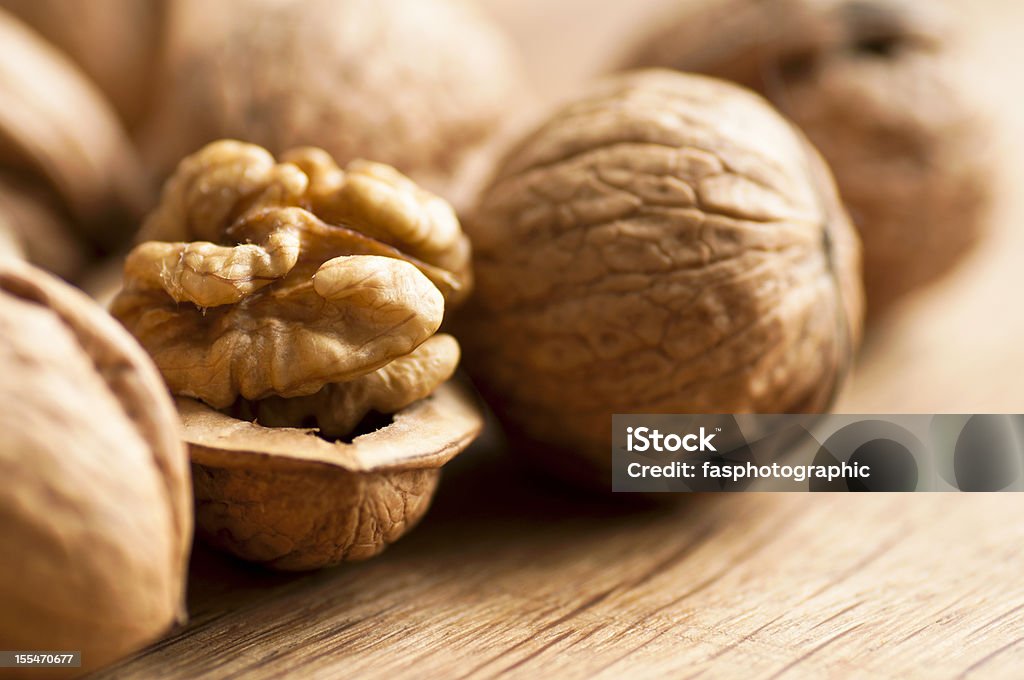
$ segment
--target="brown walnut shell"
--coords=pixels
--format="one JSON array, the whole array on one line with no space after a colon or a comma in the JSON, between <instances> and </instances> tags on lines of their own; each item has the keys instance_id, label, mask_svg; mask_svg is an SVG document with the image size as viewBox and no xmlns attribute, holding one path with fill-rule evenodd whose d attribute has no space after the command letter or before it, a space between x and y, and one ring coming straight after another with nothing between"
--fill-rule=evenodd
<instances>
[{"instance_id":1,"label":"brown walnut shell","mask_svg":"<svg viewBox=\"0 0 1024 680\"><path fill-rule=\"evenodd\" d=\"M173 4L168 20L163 74L143 141L144 154L158 173L167 173L185 155L214 139L229 137L259 144L276 154L304 144L322 147L342 164L357 158L371 158L393 166L418 181L442 191L467 159L494 131L511 99L518 96L521 78L510 44L476 7L458 0L270 0L182 0Z\"/></svg>"},{"instance_id":2,"label":"brown walnut shell","mask_svg":"<svg viewBox=\"0 0 1024 680\"><path fill-rule=\"evenodd\" d=\"M636 72L605 81L552 116L508 154L466 225L474 244L477 290L459 321L470 373L513 434L550 466L573 467L577 477L609 468L611 414L633 412L670 413L797 412L826 410L841 384L862 324L858 244L823 163L798 132L757 95L724 81L657 70Z\"/></svg>"},{"instance_id":3,"label":"brown walnut shell","mask_svg":"<svg viewBox=\"0 0 1024 680\"><path fill-rule=\"evenodd\" d=\"M17 16L71 58L105 95L126 123L133 123L139 120L147 103L157 56L165 0L0 0L0 6Z\"/></svg>"},{"instance_id":4,"label":"brown walnut shell","mask_svg":"<svg viewBox=\"0 0 1024 680\"><path fill-rule=\"evenodd\" d=\"M391 423L380 429L354 438L351 443L324 440L308 429L263 426L221 413L193 399L177 399L192 457L199 531L208 542L242 558L284 570L306 570L372 557L412 528L427 511L440 475L440 468L475 439L483 424L479 409L465 391L445 383L431 395L395 413Z\"/></svg>"},{"instance_id":5,"label":"brown walnut shell","mask_svg":"<svg viewBox=\"0 0 1024 680\"><path fill-rule=\"evenodd\" d=\"M0 362L5 378L0 384L0 471L5 481L0 496L0 640L11 650L81 650L83 669L99 667L151 642L184 616L185 570L192 537L192 507L187 456L173 404L149 358L116 321L78 291L27 264L0 255Z\"/></svg>"},{"instance_id":6,"label":"brown walnut shell","mask_svg":"<svg viewBox=\"0 0 1024 680\"><path fill-rule=\"evenodd\" d=\"M83 251L82 244L68 231L66 221L59 211L53 207L51 198L38 187L14 177L0 173L0 227L18 246L18 250L24 258L42 268L64 278L69 278L81 271L86 255Z\"/></svg>"},{"instance_id":7,"label":"brown walnut shell","mask_svg":"<svg viewBox=\"0 0 1024 680\"><path fill-rule=\"evenodd\" d=\"M17 175L22 182L31 181L52 194L52 202L65 217L69 234L91 248L112 249L125 241L149 196L149 187L128 136L103 96L65 56L4 10L0 9L0 98L0 168Z\"/></svg>"},{"instance_id":8,"label":"brown walnut shell","mask_svg":"<svg viewBox=\"0 0 1024 680\"><path fill-rule=\"evenodd\" d=\"M898 0L713 0L701 3L657 27L622 64L627 68L657 66L707 74L741 83L764 95L805 132L832 168L842 198L863 241L865 286L868 311L873 317L909 291L950 271L985 233L992 178L986 114L967 83L951 18L940 11L940 4Z\"/></svg>"}]
</instances>

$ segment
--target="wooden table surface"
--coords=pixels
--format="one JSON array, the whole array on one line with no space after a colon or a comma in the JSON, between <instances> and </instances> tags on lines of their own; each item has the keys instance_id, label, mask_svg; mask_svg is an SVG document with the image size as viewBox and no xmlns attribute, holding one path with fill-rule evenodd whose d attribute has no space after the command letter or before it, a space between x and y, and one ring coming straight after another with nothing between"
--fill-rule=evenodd
<instances>
[{"instance_id":1,"label":"wooden table surface","mask_svg":"<svg viewBox=\"0 0 1024 680\"><path fill-rule=\"evenodd\" d=\"M597 498L576 494L528 473L486 441L452 463L430 513L419 528L375 560L308 575L272 574L197 547L191 570L188 627L99 676L113 678L281 677L398 678L567 677L848 677L852 678L1021 677L1024 672L1024 496L1017 494L822 495L780 494L695 495L670 505L646 505L632 498ZM853 384L838 406L847 412L1024 412L1024 201L1016 184L1024 175L1024 81L1018 71L1024 60L1024 2L992 0L962 4L965 22L978 30L977 73L999 115L999 154L1004 171L992 238L955 276L916 297L870 334ZM528 58L544 92L556 92L598 67L597 51L616 33L642 21L662 0L611 3L603 13L584 0L483 0L517 37L528 40ZM578 49L559 59L563 34L572 31ZM531 13L547 16L539 31Z\"/></svg>"}]
</instances>

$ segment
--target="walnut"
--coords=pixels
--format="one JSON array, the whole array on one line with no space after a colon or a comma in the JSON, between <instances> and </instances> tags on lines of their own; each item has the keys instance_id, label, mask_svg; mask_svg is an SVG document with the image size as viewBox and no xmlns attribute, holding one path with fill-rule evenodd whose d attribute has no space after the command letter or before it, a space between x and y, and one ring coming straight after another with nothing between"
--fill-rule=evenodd
<instances>
[{"instance_id":1,"label":"walnut","mask_svg":"<svg viewBox=\"0 0 1024 680\"><path fill-rule=\"evenodd\" d=\"M192 536L192 508L187 457L173 404L148 356L112 318L78 291L21 261L0 255L0 363L5 378L0 384L0 469L4 478L0 501L3 529L0 536L0 639L12 649L82 650L85 668L99 667L152 641L183 615L185 569Z\"/></svg>"},{"instance_id":2,"label":"walnut","mask_svg":"<svg viewBox=\"0 0 1024 680\"><path fill-rule=\"evenodd\" d=\"M607 80L554 115L509 152L465 227L474 243L477 291L459 322L469 370L525 451L539 455L547 466L572 469L574 476L608 470L611 414L627 412L701 413L818 411L827 408L843 380L861 325L858 245L824 165L799 134L755 94L721 81L665 71L642 71Z\"/></svg>"},{"instance_id":3,"label":"walnut","mask_svg":"<svg viewBox=\"0 0 1024 680\"><path fill-rule=\"evenodd\" d=\"M31 182L0 173L0 230L6 234L20 256L48 271L61 275L67 276L81 270L86 257L81 244L69 231L63 215L53 207L52 202L45 192Z\"/></svg>"},{"instance_id":4,"label":"walnut","mask_svg":"<svg viewBox=\"0 0 1024 680\"><path fill-rule=\"evenodd\" d=\"M174 3L167 23L163 73L143 140L145 155L159 172L169 171L186 154L217 138L232 137L259 144L276 153L301 145L319 145L341 162L368 156L393 166L417 180L443 190L500 121L511 97L520 95L521 75L507 40L472 5L454 0L311 0L184 0Z\"/></svg>"},{"instance_id":5,"label":"walnut","mask_svg":"<svg viewBox=\"0 0 1024 680\"><path fill-rule=\"evenodd\" d=\"M905 293L949 271L984 233L992 177L981 97L972 97L958 62L962 59L949 17L939 12L938 3L916 3L903 0L718 0L703 3L655 29L623 64L627 67L667 66L733 80L763 93L806 133L833 169L841 195L862 238L868 312L874 317Z\"/></svg>"},{"instance_id":6,"label":"walnut","mask_svg":"<svg viewBox=\"0 0 1024 680\"><path fill-rule=\"evenodd\" d=\"M442 464L469 444L482 424L476 409L458 389L441 387L455 372L460 350L453 337L437 333L446 307L469 292L469 246L451 207L386 165L353 160L343 171L322 149L302 148L285 153L279 162L260 146L221 140L183 160L139 234L144 241L129 254L125 266L125 286L112 303L112 311L149 351L178 401L194 464L199 528L210 541L242 557L285 569L308 569L375 554L415 523L428 506ZM360 436L359 424L375 414L394 414L393 424Z\"/></svg>"},{"instance_id":7,"label":"walnut","mask_svg":"<svg viewBox=\"0 0 1024 680\"><path fill-rule=\"evenodd\" d=\"M0 110L0 171L6 177L17 177L18 191L30 191L39 207L30 211L36 216L43 212L54 216L41 221L30 220L16 229L28 243L25 249L30 257L41 252L40 264L53 267L63 276L73 275L83 252L114 248L125 239L148 196L148 185L128 137L103 97L65 57L10 15L0 9L0 95L4 103ZM59 240L73 245L69 254L53 258L55 242L45 243L46 236L37 232L38 223L62 224ZM26 214L20 210L15 217Z\"/></svg>"},{"instance_id":8,"label":"walnut","mask_svg":"<svg viewBox=\"0 0 1024 680\"><path fill-rule=\"evenodd\" d=\"M72 59L106 96L123 120L128 124L137 123L145 112L159 45L165 0L0 0L0 6L18 17Z\"/></svg>"}]
</instances>

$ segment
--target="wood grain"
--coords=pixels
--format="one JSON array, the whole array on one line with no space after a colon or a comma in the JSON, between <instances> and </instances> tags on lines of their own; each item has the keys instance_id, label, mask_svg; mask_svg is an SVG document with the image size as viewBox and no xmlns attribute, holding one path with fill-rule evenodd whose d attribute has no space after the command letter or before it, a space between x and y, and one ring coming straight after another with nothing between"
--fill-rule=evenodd
<instances>
[{"instance_id":1,"label":"wood grain","mask_svg":"<svg viewBox=\"0 0 1024 680\"><path fill-rule=\"evenodd\" d=\"M192 567L189 625L142 654L100 674L101 678L303 678L673 677L1020 678L1024 667L1024 581L1020 577L1024 539L1024 496L955 494L875 495L750 494L688 497L671 506L582 496L533 477L486 442L455 461L423 526L377 559L308 576L271 574L197 548ZM1024 411L1024 201L1016 185L1024 175L1024 103L1018 64L1024 63L1024 4L1010 0L962 3L964 21L979 35L976 72L997 114L1003 192L993 218L994 236L955 276L909 301L869 336L853 387L844 395L839 409L856 412ZM632 30L666 3L662 0L605 4L605 12L582 0L486 0L485 4L523 41L542 91L554 95L599 68L614 31Z\"/></svg>"},{"instance_id":2,"label":"wood grain","mask_svg":"<svg viewBox=\"0 0 1024 680\"><path fill-rule=\"evenodd\" d=\"M751 494L695 496L665 507L576 496L532 478L506 460L477 451L444 480L437 504L420 529L375 560L308 576L273 575L200 550L193 566L189 627L141 656L101 675L113 678L279 677L289 673L306 677L648 677L1014 677L1024 665L1024 583L1020 578L1020 549L1024 542L1024 497L1012 494L844 495Z\"/></svg>"}]
</instances>

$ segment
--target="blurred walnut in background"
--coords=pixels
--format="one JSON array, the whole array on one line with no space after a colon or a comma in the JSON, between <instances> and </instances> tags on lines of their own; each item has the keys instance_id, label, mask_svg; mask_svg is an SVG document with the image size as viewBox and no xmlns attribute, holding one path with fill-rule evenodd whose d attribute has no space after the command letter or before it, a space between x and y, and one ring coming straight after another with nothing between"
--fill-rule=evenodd
<instances>
[{"instance_id":1,"label":"blurred walnut in background","mask_svg":"<svg viewBox=\"0 0 1024 680\"><path fill-rule=\"evenodd\" d=\"M19 242L24 255L30 260L67 278L76 275L86 259L113 248L128 238L148 199L148 186L130 140L105 98L69 59L16 18L0 9L0 158L0 227Z\"/></svg>"},{"instance_id":2,"label":"blurred walnut in background","mask_svg":"<svg viewBox=\"0 0 1024 680\"><path fill-rule=\"evenodd\" d=\"M159 47L166 0L0 0L0 6L18 17L56 47L63 51L104 94L127 125L138 123L147 106Z\"/></svg>"},{"instance_id":3,"label":"blurred walnut in background","mask_svg":"<svg viewBox=\"0 0 1024 680\"><path fill-rule=\"evenodd\" d=\"M863 239L866 295L869 313L876 315L906 292L947 272L985 232L991 180L985 121L960 76L953 24L937 4L904 0L706 0L655 29L622 66L664 66L721 77L746 85L765 95L807 134L831 166L845 204Z\"/></svg>"},{"instance_id":4,"label":"blurred walnut in background","mask_svg":"<svg viewBox=\"0 0 1024 680\"><path fill-rule=\"evenodd\" d=\"M519 68L504 37L471 5L453 0L239 0L179 0L171 5L167 20L163 66L150 119L141 137L145 156L158 172L166 175L180 159L215 138L230 137L257 143L275 153L310 143L320 147L342 163L363 156L391 165L416 180L444 193L470 153L488 138L509 106L519 99Z\"/></svg>"}]
</instances>

